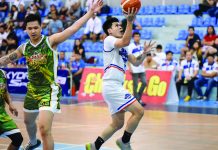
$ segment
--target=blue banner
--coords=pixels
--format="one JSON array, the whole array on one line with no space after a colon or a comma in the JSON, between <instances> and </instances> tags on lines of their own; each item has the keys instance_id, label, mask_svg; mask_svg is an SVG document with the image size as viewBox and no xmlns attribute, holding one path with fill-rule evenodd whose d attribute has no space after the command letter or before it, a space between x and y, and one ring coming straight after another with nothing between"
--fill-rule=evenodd
<instances>
[{"instance_id":1,"label":"blue banner","mask_svg":"<svg viewBox=\"0 0 218 150\"><path fill-rule=\"evenodd\" d=\"M27 91L28 76L27 69L25 68L1 68L6 71L7 75L7 79L8 89L9 93L16 93L25 94ZM69 76L69 72L66 70L58 70L57 83L59 83L62 88L62 95L67 95L69 87L68 85L67 78Z\"/></svg>"}]
</instances>

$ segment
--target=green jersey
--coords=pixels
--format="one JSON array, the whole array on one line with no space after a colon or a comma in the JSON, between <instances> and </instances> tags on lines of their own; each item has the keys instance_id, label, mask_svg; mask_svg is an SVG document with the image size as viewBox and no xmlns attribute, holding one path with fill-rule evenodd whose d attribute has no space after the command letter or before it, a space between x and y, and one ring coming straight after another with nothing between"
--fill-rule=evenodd
<instances>
[{"instance_id":1,"label":"green jersey","mask_svg":"<svg viewBox=\"0 0 218 150\"><path fill-rule=\"evenodd\" d=\"M0 69L0 109L4 109L5 105L5 101L6 87L6 76L4 71Z\"/></svg>"},{"instance_id":2,"label":"green jersey","mask_svg":"<svg viewBox=\"0 0 218 150\"><path fill-rule=\"evenodd\" d=\"M23 54L25 57L27 61L28 71L28 77L30 84L38 86L47 86L55 82L57 75L57 65L58 61L57 52L52 49L49 43L48 38L47 36L42 36L42 38L40 42L36 45L32 44L31 41L29 41L25 44L25 48L23 52Z\"/></svg>"}]
</instances>

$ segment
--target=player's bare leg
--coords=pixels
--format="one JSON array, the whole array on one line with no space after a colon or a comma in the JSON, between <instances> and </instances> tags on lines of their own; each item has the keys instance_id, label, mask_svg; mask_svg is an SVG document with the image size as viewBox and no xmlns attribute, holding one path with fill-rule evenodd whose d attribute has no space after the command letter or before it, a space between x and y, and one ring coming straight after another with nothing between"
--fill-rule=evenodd
<instances>
[{"instance_id":1,"label":"player's bare leg","mask_svg":"<svg viewBox=\"0 0 218 150\"><path fill-rule=\"evenodd\" d=\"M98 137L94 143L90 143L86 145L86 149L88 150L92 150L99 149L103 143L109 139L114 133L123 127L124 123L124 118L125 112L123 111L121 111L112 115L112 123L102 132L101 136Z\"/></svg>"},{"instance_id":2,"label":"player's bare leg","mask_svg":"<svg viewBox=\"0 0 218 150\"><path fill-rule=\"evenodd\" d=\"M123 138L117 139L116 143L121 150L125 149L126 150L132 150L130 143L130 139L133 133L136 129L140 121L144 114L144 109L138 101L135 101L135 102L126 108L125 110L129 111L132 115L131 116L128 120L127 123L124 133L122 137Z\"/></svg>"},{"instance_id":3,"label":"player's bare leg","mask_svg":"<svg viewBox=\"0 0 218 150\"><path fill-rule=\"evenodd\" d=\"M43 110L39 112L39 128L40 132L43 142L43 149L46 150L53 150L54 148L54 142L51 131L52 123L54 114L53 113L53 112L45 110Z\"/></svg>"},{"instance_id":4,"label":"player's bare leg","mask_svg":"<svg viewBox=\"0 0 218 150\"><path fill-rule=\"evenodd\" d=\"M34 147L37 146L37 148L40 144L36 137L37 130L36 119L38 115L38 112L24 112L24 121L28 134L29 138L29 142L25 147L24 149L27 150L31 148L33 145Z\"/></svg>"}]
</instances>

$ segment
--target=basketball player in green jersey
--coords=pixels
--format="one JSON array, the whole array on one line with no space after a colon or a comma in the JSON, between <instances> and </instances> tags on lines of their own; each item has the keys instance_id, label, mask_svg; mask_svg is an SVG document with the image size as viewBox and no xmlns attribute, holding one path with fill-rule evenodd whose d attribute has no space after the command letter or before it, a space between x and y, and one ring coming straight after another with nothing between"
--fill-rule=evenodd
<instances>
[{"instance_id":1,"label":"basketball player in green jersey","mask_svg":"<svg viewBox=\"0 0 218 150\"><path fill-rule=\"evenodd\" d=\"M39 116L39 120L38 124L43 143L43 150L54 150L54 143L51 131L53 117L55 112L60 112L60 101L59 103L61 93L59 85L55 83L57 75L57 67L58 61L56 48L58 44L66 40L76 32L93 16L95 12L99 11L103 5L103 0L93 0L93 3L88 12L71 26L66 29L62 32L54 34L48 37L41 34L42 29L40 16L33 14L28 15L25 19L26 30L30 40L26 43L19 46L17 50L8 55L1 58L0 61L0 67L14 61L24 56L27 60L28 72L28 76L29 82L27 86L27 92L24 103L24 120L26 127L30 140L25 149L33 149L39 146L41 142L36 137L37 126L35 121L37 116Z\"/></svg>"},{"instance_id":2,"label":"basketball player in green jersey","mask_svg":"<svg viewBox=\"0 0 218 150\"><path fill-rule=\"evenodd\" d=\"M21 135L20 131L15 123L7 113L5 109L5 103L7 103L9 107L9 111L14 115L17 116L18 114L17 110L16 109L13 105L11 99L7 90L6 76L4 71L0 69L0 137L8 137L10 138L12 142L10 144L8 148L8 150L18 150L22 143L23 139L22 135Z\"/></svg>"}]
</instances>

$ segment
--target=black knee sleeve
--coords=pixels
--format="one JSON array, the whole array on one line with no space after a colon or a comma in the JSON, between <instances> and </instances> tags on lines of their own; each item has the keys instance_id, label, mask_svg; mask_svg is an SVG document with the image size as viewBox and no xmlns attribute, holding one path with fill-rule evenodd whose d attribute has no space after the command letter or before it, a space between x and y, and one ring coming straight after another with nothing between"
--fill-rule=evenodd
<instances>
[{"instance_id":1,"label":"black knee sleeve","mask_svg":"<svg viewBox=\"0 0 218 150\"><path fill-rule=\"evenodd\" d=\"M20 147L23 141L23 138L20 132L10 135L7 136L12 140L12 145L14 145L16 147Z\"/></svg>"}]
</instances>

